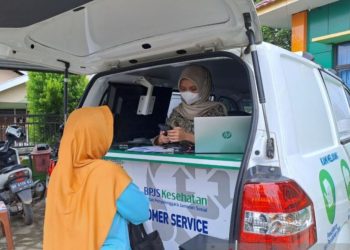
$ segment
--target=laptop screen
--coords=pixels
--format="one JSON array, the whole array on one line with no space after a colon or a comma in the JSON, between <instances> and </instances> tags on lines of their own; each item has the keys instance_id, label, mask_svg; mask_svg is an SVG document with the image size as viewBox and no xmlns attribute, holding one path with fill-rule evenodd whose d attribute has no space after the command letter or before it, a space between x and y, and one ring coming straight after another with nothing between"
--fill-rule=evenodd
<instances>
[{"instance_id":1,"label":"laptop screen","mask_svg":"<svg viewBox=\"0 0 350 250\"><path fill-rule=\"evenodd\" d=\"M195 146L195 153L243 153L246 145L250 128L251 118L250 116L223 116L221 117L198 117L194 118Z\"/></svg>"}]
</instances>

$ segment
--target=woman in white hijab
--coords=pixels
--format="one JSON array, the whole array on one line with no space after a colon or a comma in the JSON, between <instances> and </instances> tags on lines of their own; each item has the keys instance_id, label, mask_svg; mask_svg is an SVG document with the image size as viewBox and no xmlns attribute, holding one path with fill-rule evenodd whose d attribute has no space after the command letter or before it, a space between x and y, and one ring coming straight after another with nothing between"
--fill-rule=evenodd
<instances>
[{"instance_id":1,"label":"woman in white hijab","mask_svg":"<svg viewBox=\"0 0 350 250\"><path fill-rule=\"evenodd\" d=\"M212 82L210 72L204 67L196 65L190 65L183 70L178 82L178 88L183 102L173 110L170 116L167 120L166 124L173 129L166 131L168 132L161 131L159 136L156 138L155 143L159 145L172 142L187 141L194 143L194 117L225 116L227 115L227 111L225 107L222 103L210 101L209 99L212 88Z\"/></svg>"}]
</instances>

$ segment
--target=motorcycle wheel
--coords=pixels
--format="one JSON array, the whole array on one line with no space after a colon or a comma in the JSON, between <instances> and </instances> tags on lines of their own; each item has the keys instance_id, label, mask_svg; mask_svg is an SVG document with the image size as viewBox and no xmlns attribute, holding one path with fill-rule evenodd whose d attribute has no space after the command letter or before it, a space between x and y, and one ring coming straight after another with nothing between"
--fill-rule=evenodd
<instances>
[{"instance_id":1,"label":"motorcycle wheel","mask_svg":"<svg viewBox=\"0 0 350 250\"><path fill-rule=\"evenodd\" d=\"M32 205L30 204L23 204L23 211L24 223L27 225L31 225L33 222L33 212Z\"/></svg>"}]
</instances>

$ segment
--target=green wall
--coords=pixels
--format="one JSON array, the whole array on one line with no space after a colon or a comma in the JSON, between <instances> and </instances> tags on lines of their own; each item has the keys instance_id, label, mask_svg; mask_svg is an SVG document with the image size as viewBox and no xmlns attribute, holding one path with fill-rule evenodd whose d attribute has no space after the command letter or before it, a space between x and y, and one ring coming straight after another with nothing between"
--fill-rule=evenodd
<instances>
[{"instance_id":1,"label":"green wall","mask_svg":"<svg viewBox=\"0 0 350 250\"><path fill-rule=\"evenodd\" d=\"M308 43L307 47L309 52L315 56L315 61L320 64L326 68L334 68L334 46L320 43L315 43L311 42L312 38L331 34L347 30L350 30L350 0L340 0L334 3L311 10L308 15Z\"/></svg>"}]
</instances>

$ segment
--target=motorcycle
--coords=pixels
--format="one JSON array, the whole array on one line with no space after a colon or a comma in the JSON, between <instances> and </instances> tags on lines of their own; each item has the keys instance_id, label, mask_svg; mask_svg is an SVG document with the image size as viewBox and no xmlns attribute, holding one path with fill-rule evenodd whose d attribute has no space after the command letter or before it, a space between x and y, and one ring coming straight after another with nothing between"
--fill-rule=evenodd
<instances>
[{"instance_id":1,"label":"motorcycle","mask_svg":"<svg viewBox=\"0 0 350 250\"><path fill-rule=\"evenodd\" d=\"M43 198L45 193L45 183L39 180L33 183L31 169L20 164L19 155L17 149L13 148L14 142L25 137L24 129L15 125L11 125L7 127L5 134L6 136L6 141L0 142L0 198L6 205L11 215L22 214L25 224L29 225L33 223L33 210L32 205L33 201Z\"/></svg>"}]
</instances>

